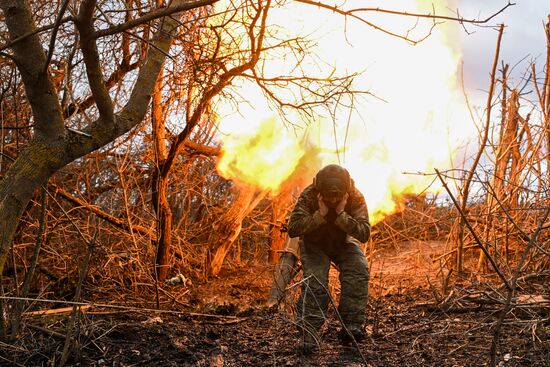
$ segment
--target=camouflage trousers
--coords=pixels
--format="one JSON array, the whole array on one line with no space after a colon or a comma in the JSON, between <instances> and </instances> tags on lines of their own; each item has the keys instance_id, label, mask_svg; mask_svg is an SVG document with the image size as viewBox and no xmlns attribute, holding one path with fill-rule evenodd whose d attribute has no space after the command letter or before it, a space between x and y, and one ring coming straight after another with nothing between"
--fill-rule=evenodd
<instances>
[{"instance_id":1,"label":"camouflage trousers","mask_svg":"<svg viewBox=\"0 0 550 367\"><path fill-rule=\"evenodd\" d=\"M362 249L357 244L349 243L340 246L338 251L328 253L320 247L301 241L300 248L304 280L297 306L298 315L303 323L301 326L316 332L324 323L329 301L328 286L328 280L330 265L333 261L339 269L339 277L341 289L338 311L344 323L347 328L362 328L365 321L365 313L368 296L368 288L369 276L368 265Z\"/></svg>"}]
</instances>

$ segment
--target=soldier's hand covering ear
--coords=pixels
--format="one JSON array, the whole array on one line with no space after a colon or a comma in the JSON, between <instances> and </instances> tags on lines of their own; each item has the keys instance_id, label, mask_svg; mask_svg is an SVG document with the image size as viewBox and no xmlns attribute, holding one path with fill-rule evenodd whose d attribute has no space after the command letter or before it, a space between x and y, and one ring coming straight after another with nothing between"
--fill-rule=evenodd
<instances>
[{"instance_id":1,"label":"soldier's hand covering ear","mask_svg":"<svg viewBox=\"0 0 550 367\"><path fill-rule=\"evenodd\" d=\"M318 201L319 209L320 214L324 217L326 216L328 212L328 208L323 199L322 195L319 193L317 196Z\"/></svg>"},{"instance_id":2,"label":"soldier's hand covering ear","mask_svg":"<svg viewBox=\"0 0 550 367\"><path fill-rule=\"evenodd\" d=\"M337 214L341 214L344 210L347 203L348 197L349 199L349 194L347 193L345 193L341 200L335 209Z\"/></svg>"}]
</instances>

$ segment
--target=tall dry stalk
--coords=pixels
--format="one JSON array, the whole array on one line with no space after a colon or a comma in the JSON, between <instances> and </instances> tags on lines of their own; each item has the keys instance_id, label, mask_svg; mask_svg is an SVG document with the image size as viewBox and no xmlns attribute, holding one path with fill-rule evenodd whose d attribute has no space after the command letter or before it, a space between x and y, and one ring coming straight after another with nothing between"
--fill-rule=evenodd
<instances>
[{"instance_id":1,"label":"tall dry stalk","mask_svg":"<svg viewBox=\"0 0 550 367\"><path fill-rule=\"evenodd\" d=\"M461 210L463 213L467 213L468 200L470 188L473 178L478 167L479 162L483 154L486 147L489 135L489 130L491 122L492 101L496 82L496 71L500 53L501 42L504 28L502 23L499 28L494 58L490 76L490 82L485 112L486 114L485 124L483 129L483 133L477 153L469 170L461 192ZM464 219L461 219L459 230L459 235L456 254L456 264L457 272L460 273L463 271L464 229Z\"/></svg>"}]
</instances>

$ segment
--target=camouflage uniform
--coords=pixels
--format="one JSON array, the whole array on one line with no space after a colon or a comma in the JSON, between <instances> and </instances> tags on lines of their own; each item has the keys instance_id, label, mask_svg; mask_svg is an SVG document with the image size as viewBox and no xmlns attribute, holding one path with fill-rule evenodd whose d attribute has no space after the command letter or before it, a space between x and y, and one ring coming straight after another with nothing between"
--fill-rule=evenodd
<instances>
[{"instance_id":1,"label":"camouflage uniform","mask_svg":"<svg viewBox=\"0 0 550 367\"><path fill-rule=\"evenodd\" d=\"M311 276L310 280L303 284L302 291L298 304L298 312L306 326L309 330L316 331L321 327L324 321L329 299L327 292L328 288L328 276L331 260L338 266L340 274L341 292L338 310L346 326L350 329L362 329L365 319L365 311L368 295L368 284L369 278L368 265L361 246L370 236L370 226L367 207L363 195L352 186L344 211L337 216L335 209L329 209L325 219L320 213L317 196L318 192L314 185L310 185L302 192L290 217L288 233L292 237L301 236L300 246L301 260L305 279Z\"/></svg>"}]
</instances>

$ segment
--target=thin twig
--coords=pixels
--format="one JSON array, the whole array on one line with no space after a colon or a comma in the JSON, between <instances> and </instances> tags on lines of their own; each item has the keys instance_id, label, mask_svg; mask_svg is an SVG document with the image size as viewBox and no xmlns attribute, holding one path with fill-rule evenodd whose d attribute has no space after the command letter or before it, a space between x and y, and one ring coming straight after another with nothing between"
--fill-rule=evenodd
<instances>
[{"instance_id":1,"label":"thin twig","mask_svg":"<svg viewBox=\"0 0 550 367\"><path fill-rule=\"evenodd\" d=\"M62 354L61 359L59 363L59 367L63 367L68 360L70 348L74 341L75 341L72 334L73 329L77 318L80 313L80 306L75 304L73 307L72 313L70 318L65 337L65 341ZM88 272L90 260L91 258L99 230L98 232L97 228L92 240L87 242L87 251L85 259L83 260L76 289L74 299L77 303L80 299L81 291L83 282Z\"/></svg>"},{"instance_id":2,"label":"thin twig","mask_svg":"<svg viewBox=\"0 0 550 367\"><path fill-rule=\"evenodd\" d=\"M34 272L37 262L42 243L45 224L46 202L46 197L47 197L45 188L42 188L41 201L41 208L38 231L36 241L34 252L31 259L30 267L25 276L21 293L22 297L27 297ZM11 339L15 340L17 336L21 322L23 303L22 301L16 301L13 313L13 321L11 329Z\"/></svg>"},{"instance_id":3,"label":"thin twig","mask_svg":"<svg viewBox=\"0 0 550 367\"><path fill-rule=\"evenodd\" d=\"M550 208L547 209L539 220L538 226L534 233L532 234L529 242L523 252L520 260L517 265L515 272L510 282L511 285L508 290L506 301L499 318L494 329L493 337L491 345L490 356L490 366L495 367L496 365L496 355L498 347L502 326L505 318L512 306L512 299L515 292L517 281L527 258L527 256L536 242L543 225L550 213Z\"/></svg>"},{"instance_id":4,"label":"thin twig","mask_svg":"<svg viewBox=\"0 0 550 367\"><path fill-rule=\"evenodd\" d=\"M2 51L8 48L9 48L15 44L24 40L29 37L41 32L43 32L53 28L57 25L54 23L55 24L50 24L45 26L39 27L28 33L18 37L8 42L4 45L0 46L0 51ZM73 20L73 16L67 16L69 17L62 18L59 23L59 25Z\"/></svg>"},{"instance_id":5,"label":"thin twig","mask_svg":"<svg viewBox=\"0 0 550 367\"><path fill-rule=\"evenodd\" d=\"M182 12L213 4L220 0L198 0L194 1L176 2L168 7L160 8L151 11L139 18L133 19L127 22L116 25L105 29L99 30L94 33L93 38L98 38L118 33L151 21L160 18L171 15L175 13Z\"/></svg>"},{"instance_id":6,"label":"thin twig","mask_svg":"<svg viewBox=\"0 0 550 367\"><path fill-rule=\"evenodd\" d=\"M343 329L351 339L361 358L367 366L367 362L365 357L360 349L359 345L357 341L353 335L346 326L340 314L333 298L326 286L313 274L303 279L300 283L303 283L313 278L323 289L327 295L330 302L334 309L340 323ZM308 328L303 328L306 329Z\"/></svg>"},{"instance_id":7,"label":"thin twig","mask_svg":"<svg viewBox=\"0 0 550 367\"><path fill-rule=\"evenodd\" d=\"M488 93L486 107L486 120L483 135L478 150L463 186L461 212L466 211L468 200L470 186L475 172L485 149L487 143L489 132L492 104L492 100L495 86L496 72L500 51L502 37L504 29L504 24L501 24L499 28L496 47L490 78L489 92ZM462 260L463 252L462 245L463 247L462 225L461 226L461 235L459 239L457 255L457 271L462 273Z\"/></svg>"},{"instance_id":8,"label":"thin twig","mask_svg":"<svg viewBox=\"0 0 550 367\"><path fill-rule=\"evenodd\" d=\"M65 0L63 3L54 23L49 45L48 52L46 57L46 61L43 70L44 74L47 70L55 49L55 43L57 35L58 30L62 23L63 19L62 17L70 1L71 0Z\"/></svg>"},{"instance_id":9,"label":"thin twig","mask_svg":"<svg viewBox=\"0 0 550 367\"><path fill-rule=\"evenodd\" d=\"M434 169L439 178L458 211L464 223L470 231L476 242L480 248L487 257L496 273L497 273L504 283L508 289L510 289L510 285L504 275L501 271L498 266L485 247L473 228L469 222L460 205L448 187L445 181L441 175L438 169Z\"/></svg>"}]
</instances>

